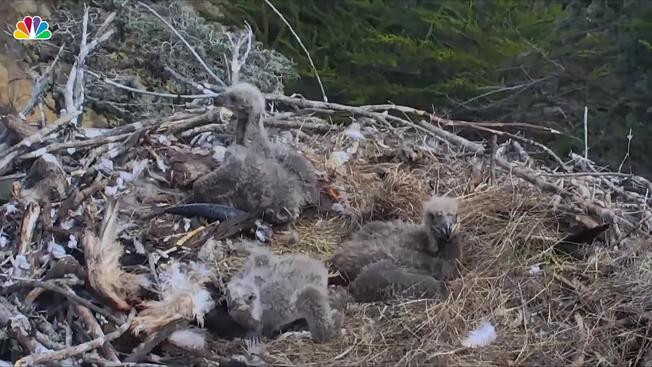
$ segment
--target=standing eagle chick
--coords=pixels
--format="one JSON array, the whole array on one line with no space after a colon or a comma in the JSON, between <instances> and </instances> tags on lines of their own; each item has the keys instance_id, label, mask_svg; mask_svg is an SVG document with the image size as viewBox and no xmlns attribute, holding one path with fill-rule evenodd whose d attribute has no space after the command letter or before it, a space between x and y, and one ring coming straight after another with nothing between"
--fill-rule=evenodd
<instances>
[{"instance_id":1,"label":"standing eagle chick","mask_svg":"<svg viewBox=\"0 0 652 367\"><path fill-rule=\"evenodd\" d=\"M239 324L251 331L253 335L264 335L269 336L279 331L282 327L300 319L306 320L313 339L317 342L326 342L336 337L343 323L343 315L330 307L328 295L327 282L328 271L322 262L304 255L276 255L266 250L258 250L249 257L239 273L233 276L226 287L226 296L229 313Z\"/></svg>"},{"instance_id":2,"label":"standing eagle chick","mask_svg":"<svg viewBox=\"0 0 652 367\"><path fill-rule=\"evenodd\" d=\"M424 204L423 211L423 220L421 224L408 223L398 220L387 222L376 221L366 224L337 250L331 260L334 266L343 276L352 281L360 274L364 267L382 261L387 260L398 266L415 270L432 276L439 280L446 280L456 276L455 262L461 255L461 247L456 233L458 205L457 199L445 197L433 197Z\"/></svg>"},{"instance_id":3,"label":"standing eagle chick","mask_svg":"<svg viewBox=\"0 0 652 367\"><path fill-rule=\"evenodd\" d=\"M254 86L248 83L240 83L230 87L215 98L215 104L230 108L236 113L235 140L225 153L223 164L216 170L198 179L193 186L194 200L233 206L244 211L264 210L268 220L277 223L283 223L297 218L303 206L317 203L319 196L316 174L312 165L304 156L282 144L271 144L262 123L262 118L265 106L265 100L261 92Z\"/></svg>"}]
</instances>

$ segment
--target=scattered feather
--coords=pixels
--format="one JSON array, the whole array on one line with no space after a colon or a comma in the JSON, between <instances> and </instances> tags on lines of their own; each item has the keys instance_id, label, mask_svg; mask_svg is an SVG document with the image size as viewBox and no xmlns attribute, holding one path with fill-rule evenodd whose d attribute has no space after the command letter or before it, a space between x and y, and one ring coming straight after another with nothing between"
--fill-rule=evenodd
<instances>
[{"instance_id":1,"label":"scattered feather","mask_svg":"<svg viewBox=\"0 0 652 367\"><path fill-rule=\"evenodd\" d=\"M59 165L59 163L55 156L53 154L47 153L45 153L40 156L45 162L52 163L58 165Z\"/></svg>"},{"instance_id":2,"label":"scattered feather","mask_svg":"<svg viewBox=\"0 0 652 367\"><path fill-rule=\"evenodd\" d=\"M118 191L118 186L106 186L104 191L107 196L112 197L116 195Z\"/></svg>"},{"instance_id":3,"label":"scattered feather","mask_svg":"<svg viewBox=\"0 0 652 367\"><path fill-rule=\"evenodd\" d=\"M359 123L353 123L346 128L343 133L348 137L353 140L363 140L366 138L365 137L361 131L361 127Z\"/></svg>"},{"instance_id":4,"label":"scattered feather","mask_svg":"<svg viewBox=\"0 0 652 367\"><path fill-rule=\"evenodd\" d=\"M66 220L62 222L61 223L61 228L66 230L70 230L73 226L75 221L72 217L71 219Z\"/></svg>"},{"instance_id":5,"label":"scattered feather","mask_svg":"<svg viewBox=\"0 0 652 367\"><path fill-rule=\"evenodd\" d=\"M345 152L341 151L334 151L336 152L332 152L328 159L326 163L326 166L331 169L336 169L340 167L346 163L350 158L349 154Z\"/></svg>"},{"instance_id":6,"label":"scattered feather","mask_svg":"<svg viewBox=\"0 0 652 367\"><path fill-rule=\"evenodd\" d=\"M289 331L282 334L278 337L280 340L289 339L311 339L312 335L310 331Z\"/></svg>"},{"instance_id":7,"label":"scattered feather","mask_svg":"<svg viewBox=\"0 0 652 367\"><path fill-rule=\"evenodd\" d=\"M53 256L54 258L59 259L67 255L64 247L60 245L55 242L54 238L53 237L48 244L47 250L49 254Z\"/></svg>"},{"instance_id":8,"label":"scattered feather","mask_svg":"<svg viewBox=\"0 0 652 367\"><path fill-rule=\"evenodd\" d=\"M89 128L84 128L83 132L86 137L89 138L99 137L101 135L106 131L111 130L109 129L92 128L88 127Z\"/></svg>"},{"instance_id":9,"label":"scattered feather","mask_svg":"<svg viewBox=\"0 0 652 367\"><path fill-rule=\"evenodd\" d=\"M13 265L17 268L27 271L31 269L31 266L25 255L17 255L13 261Z\"/></svg>"},{"instance_id":10,"label":"scattered feather","mask_svg":"<svg viewBox=\"0 0 652 367\"><path fill-rule=\"evenodd\" d=\"M142 159L144 160L137 161L132 165L131 179L126 181L128 181L138 179L147 167L149 164L150 160L148 159Z\"/></svg>"},{"instance_id":11,"label":"scattered feather","mask_svg":"<svg viewBox=\"0 0 652 367\"><path fill-rule=\"evenodd\" d=\"M169 336L168 341L173 344L180 348L184 349L197 350L201 350L205 349L207 343L206 338L206 334L202 331L198 329L185 329L181 330L178 330L174 332Z\"/></svg>"},{"instance_id":12,"label":"scattered feather","mask_svg":"<svg viewBox=\"0 0 652 367\"><path fill-rule=\"evenodd\" d=\"M133 245L136 251L136 253L141 254L146 254L146 252L144 246L140 240L136 238L133 238Z\"/></svg>"},{"instance_id":13,"label":"scattered feather","mask_svg":"<svg viewBox=\"0 0 652 367\"><path fill-rule=\"evenodd\" d=\"M13 203L6 203L4 206L4 210L6 215L12 214L16 212L17 210L16 205Z\"/></svg>"},{"instance_id":14,"label":"scattered feather","mask_svg":"<svg viewBox=\"0 0 652 367\"><path fill-rule=\"evenodd\" d=\"M191 220L188 218L182 218L184 225L184 232L186 232L190 229L191 225Z\"/></svg>"},{"instance_id":15,"label":"scattered feather","mask_svg":"<svg viewBox=\"0 0 652 367\"><path fill-rule=\"evenodd\" d=\"M124 251L123 247L117 239L117 223L118 209L116 204L110 203L106 210L101 233L101 239L91 231L86 230L82 239L82 244L86 258L89 283L96 291L106 297L116 309L126 311L132 308L125 300L136 295L141 285L145 285L146 281L143 276L126 272L120 267L120 259Z\"/></svg>"},{"instance_id":16,"label":"scattered feather","mask_svg":"<svg viewBox=\"0 0 652 367\"><path fill-rule=\"evenodd\" d=\"M221 163L223 162L226 150L226 148L222 146L217 146L213 147L213 154L212 156L217 162Z\"/></svg>"},{"instance_id":17,"label":"scattered feather","mask_svg":"<svg viewBox=\"0 0 652 367\"><path fill-rule=\"evenodd\" d=\"M541 271L541 269L538 264L536 264L531 266L528 272L531 275L535 275L540 273Z\"/></svg>"},{"instance_id":18,"label":"scattered feather","mask_svg":"<svg viewBox=\"0 0 652 367\"><path fill-rule=\"evenodd\" d=\"M221 242L216 241L215 239L211 237L204 244L200 249L198 253L198 258L202 259L205 263L214 263L220 261L225 256L224 251L221 245Z\"/></svg>"},{"instance_id":19,"label":"scattered feather","mask_svg":"<svg viewBox=\"0 0 652 367\"><path fill-rule=\"evenodd\" d=\"M71 234L69 237L69 242L68 240L67 246L70 248L76 249L78 244L78 242L75 236L76 235Z\"/></svg>"},{"instance_id":20,"label":"scattered feather","mask_svg":"<svg viewBox=\"0 0 652 367\"><path fill-rule=\"evenodd\" d=\"M0 248L5 248L9 243L9 239L6 237L5 237L3 232L1 230L0 233Z\"/></svg>"},{"instance_id":21,"label":"scattered feather","mask_svg":"<svg viewBox=\"0 0 652 367\"><path fill-rule=\"evenodd\" d=\"M272 230L269 226L262 224L258 224L255 233L256 238L261 242L268 242L271 237L273 234Z\"/></svg>"},{"instance_id":22,"label":"scattered feather","mask_svg":"<svg viewBox=\"0 0 652 367\"><path fill-rule=\"evenodd\" d=\"M497 335L494 326L489 322L485 321L478 327L469 333L469 335L462 342L463 346L471 348L475 348L489 345L491 343L496 339Z\"/></svg>"},{"instance_id":23,"label":"scattered feather","mask_svg":"<svg viewBox=\"0 0 652 367\"><path fill-rule=\"evenodd\" d=\"M71 148L67 148L66 150L69 155L71 155L75 153L76 152L76 148L72 147Z\"/></svg>"},{"instance_id":24,"label":"scattered feather","mask_svg":"<svg viewBox=\"0 0 652 367\"><path fill-rule=\"evenodd\" d=\"M110 173L113 171L114 167L113 161L110 160L106 158L102 157L97 167L100 170L106 173Z\"/></svg>"},{"instance_id":25,"label":"scattered feather","mask_svg":"<svg viewBox=\"0 0 652 367\"><path fill-rule=\"evenodd\" d=\"M168 168L168 167L163 160L157 157L156 162L157 166L162 172L166 172Z\"/></svg>"},{"instance_id":26,"label":"scattered feather","mask_svg":"<svg viewBox=\"0 0 652 367\"><path fill-rule=\"evenodd\" d=\"M157 301L147 301L143 303L144 309L135 319L132 327L135 334L142 332L150 334L170 323L180 319L192 320L196 318L198 325L203 326L204 317L215 305L211 296L204 286L211 278L211 272L204 265L192 262L188 264L173 262L167 270L160 274L160 290L161 299Z\"/></svg>"},{"instance_id":27,"label":"scattered feather","mask_svg":"<svg viewBox=\"0 0 652 367\"><path fill-rule=\"evenodd\" d=\"M171 144L170 143L168 137L164 135L158 135L157 140L160 144L167 145Z\"/></svg>"}]
</instances>

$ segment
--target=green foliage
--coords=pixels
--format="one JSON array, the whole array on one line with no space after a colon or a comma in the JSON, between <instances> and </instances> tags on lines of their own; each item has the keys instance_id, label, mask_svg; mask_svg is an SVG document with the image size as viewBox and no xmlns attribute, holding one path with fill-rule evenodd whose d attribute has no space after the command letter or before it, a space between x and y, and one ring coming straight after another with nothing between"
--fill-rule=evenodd
<instances>
[{"instance_id":1,"label":"green foliage","mask_svg":"<svg viewBox=\"0 0 652 367\"><path fill-rule=\"evenodd\" d=\"M647 158L652 152L652 126L649 122L652 92L652 2L624 0L422 0L304 0L300 1L276 0L272 1L300 36L312 55L331 101L357 104L382 103L389 101L437 111L461 119L517 121L537 123L553 123L567 135L548 142L561 154L583 150L583 142L574 136L583 136L583 111L585 105L589 107L589 132L590 154L596 159L601 157L617 167L626 152L628 131L632 129L631 155L633 168L640 173L652 173L652 166ZM258 40L295 60L300 79L288 84L288 89L312 98L320 98L320 93L313 72L304 53L285 25L263 1L237 0L211 0L222 7L226 16L219 21L238 26L245 20L254 25Z\"/></svg>"},{"instance_id":2,"label":"green foliage","mask_svg":"<svg viewBox=\"0 0 652 367\"><path fill-rule=\"evenodd\" d=\"M388 100L422 107L445 106L450 98L463 98L481 92L480 87L497 82L496 66L514 57L529 48L526 37L548 35L556 12L545 6L541 11L532 10L533 1L420 1L416 2L386 0L376 1L334 1L304 0L299 2L291 1L276 1L275 5L297 32L310 51L327 88L327 92L334 100L357 103L382 103ZM263 42L295 60L302 80L289 87L312 97L319 97L313 72L303 53L278 17L262 2L237 0L224 3L227 22L236 25L245 20L256 25L257 36ZM528 25L521 27L514 27L514 21Z\"/></svg>"}]
</instances>

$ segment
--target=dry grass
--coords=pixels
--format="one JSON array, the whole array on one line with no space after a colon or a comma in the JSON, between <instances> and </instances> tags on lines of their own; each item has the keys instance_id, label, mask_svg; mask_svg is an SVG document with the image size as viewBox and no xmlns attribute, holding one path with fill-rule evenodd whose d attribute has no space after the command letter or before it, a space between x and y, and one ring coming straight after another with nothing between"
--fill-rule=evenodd
<instances>
[{"instance_id":1,"label":"dry grass","mask_svg":"<svg viewBox=\"0 0 652 367\"><path fill-rule=\"evenodd\" d=\"M652 251L634 259L622 258L622 250L607 248L601 236L595 241L593 255L578 259L558 254L553 248L574 224L575 213L567 213L553 207L553 197L509 175L501 175L493 185L486 184L486 173L478 180L473 179L471 173L474 162L461 159L447 161L431 156L409 163L372 163L362 155L329 174L329 180L340 196L340 202L348 202L352 216L305 216L290 228L275 234L271 248L278 253L307 253L326 261L343 240L360 224L372 220L402 219L408 221L420 221L422 202L433 193L457 195L461 199L460 218L465 247L461 263L462 277L450 283L451 295L443 303L427 300L399 300L386 304L350 304L346 312L345 334L329 343L315 344L310 340L290 337L267 340L264 346L267 358L276 366L349 366L372 365L427 366L547 366L551 365L596 366L645 365L652 338L649 321L652 316ZM491 345L474 349L463 347L461 341L483 321L489 321L496 328L497 338ZM330 150L341 149L340 140L311 157L317 167L323 170ZM221 274L231 274L243 262L243 257L229 256L219 266ZM647 244L639 243L640 248L647 249Z\"/></svg>"},{"instance_id":2,"label":"dry grass","mask_svg":"<svg viewBox=\"0 0 652 367\"><path fill-rule=\"evenodd\" d=\"M437 192L453 192L461 198L461 229L466 240L462 265L462 277L450 283L451 295L444 303L426 300L398 301L388 304L351 304L348 309L345 335L327 344L315 344L309 340L290 338L270 340L265 349L276 366L432 365L471 366L567 365L635 365L641 361L652 336L648 320L652 309L651 277L652 255L624 263L614 272L616 252L596 245L599 250L591 257L580 260L560 256L553 251L553 245L561 239L572 218L571 214L553 210L552 198L527 185L506 178L492 185L469 185L468 175L459 173L469 168L467 164L456 162L445 165L433 161L418 168L407 169L403 164L386 164L379 168L385 173L378 176L379 165L351 165L344 174L335 174L335 180L361 220L398 218L419 221L422 200L432 193L433 177ZM278 244L279 252L295 251L311 253L325 260L350 230L335 219L310 219L295 225L301 242L291 245ZM475 349L462 347L461 341L485 319L495 326L498 336L491 345ZM530 274L532 266L539 266L541 272Z\"/></svg>"}]
</instances>

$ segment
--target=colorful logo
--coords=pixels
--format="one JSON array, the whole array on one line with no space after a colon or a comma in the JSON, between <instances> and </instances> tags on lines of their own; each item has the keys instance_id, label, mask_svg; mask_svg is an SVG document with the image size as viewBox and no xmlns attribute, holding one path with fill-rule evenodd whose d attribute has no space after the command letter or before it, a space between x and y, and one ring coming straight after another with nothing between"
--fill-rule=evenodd
<instances>
[{"instance_id":1,"label":"colorful logo","mask_svg":"<svg viewBox=\"0 0 652 367\"><path fill-rule=\"evenodd\" d=\"M49 26L47 22L43 20L38 16L30 17L32 16L27 16L22 20L16 23L16 29L13 34L14 38L20 40L47 40L51 38L52 34L48 28Z\"/></svg>"}]
</instances>

